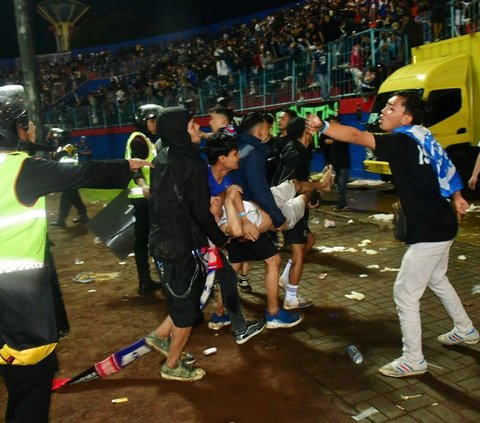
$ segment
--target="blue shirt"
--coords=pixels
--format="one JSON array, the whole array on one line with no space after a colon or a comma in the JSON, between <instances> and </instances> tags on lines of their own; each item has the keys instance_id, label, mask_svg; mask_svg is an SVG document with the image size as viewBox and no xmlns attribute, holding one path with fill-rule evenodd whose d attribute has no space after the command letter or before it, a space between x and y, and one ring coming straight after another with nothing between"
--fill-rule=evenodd
<instances>
[{"instance_id":1,"label":"blue shirt","mask_svg":"<svg viewBox=\"0 0 480 423\"><path fill-rule=\"evenodd\" d=\"M279 227L284 223L286 219L276 204L267 181L266 172L266 160L270 153L270 150L267 145L261 143L259 139L249 134L242 133L238 135L238 141L240 156L239 169L229 174L231 183L239 185L243 191L243 198L247 201L252 201L259 205L271 218L275 227Z\"/></svg>"},{"instance_id":2,"label":"blue shirt","mask_svg":"<svg viewBox=\"0 0 480 423\"><path fill-rule=\"evenodd\" d=\"M211 196L217 196L224 192L228 187L228 186L232 185L230 179L227 174L223 179L221 183L218 183L215 178L212 172L211 167L212 166L208 165L208 180Z\"/></svg>"}]
</instances>

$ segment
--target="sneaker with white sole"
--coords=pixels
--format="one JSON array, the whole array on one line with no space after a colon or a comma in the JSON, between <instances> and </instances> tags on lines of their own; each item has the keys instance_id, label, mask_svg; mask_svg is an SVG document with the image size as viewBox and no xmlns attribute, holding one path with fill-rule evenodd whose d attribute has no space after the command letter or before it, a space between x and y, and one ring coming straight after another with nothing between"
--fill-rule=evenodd
<instances>
[{"instance_id":1,"label":"sneaker with white sole","mask_svg":"<svg viewBox=\"0 0 480 423\"><path fill-rule=\"evenodd\" d=\"M168 338L160 338L156 335L154 331L150 332L145 338L145 344L149 347L158 352L165 357L168 357L169 349L171 340ZM182 363L189 366L195 363L196 359L192 354L186 352L182 352L181 359Z\"/></svg>"},{"instance_id":2,"label":"sneaker with white sole","mask_svg":"<svg viewBox=\"0 0 480 423\"><path fill-rule=\"evenodd\" d=\"M246 342L251 338L260 333L264 329L266 325L266 320L259 321L246 321L247 326L244 332L240 333L235 332L235 339L237 344L242 344Z\"/></svg>"},{"instance_id":3,"label":"sneaker with white sole","mask_svg":"<svg viewBox=\"0 0 480 423\"><path fill-rule=\"evenodd\" d=\"M279 309L277 313L274 315L267 312L265 313L266 323L267 321L266 327L269 329L283 328L287 328L295 326L299 324L303 320L305 316L303 314L295 312L288 312L283 309Z\"/></svg>"},{"instance_id":4,"label":"sneaker with white sole","mask_svg":"<svg viewBox=\"0 0 480 423\"><path fill-rule=\"evenodd\" d=\"M250 293L252 290L250 283L249 285L248 279L239 277L237 281L238 287L242 292Z\"/></svg>"},{"instance_id":5,"label":"sneaker with white sole","mask_svg":"<svg viewBox=\"0 0 480 423\"><path fill-rule=\"evenodd\" d=\"M213 330L219 330L224 327L227 326L231 325L231 322L229 316L225 314L223 315L218 315L217 313L213 313L209 322L208 323L208 328L209 328Z\"/></svg>"},{"instance_id":6,"label":"sneaker with white sole","mask_svg":"<svg viewBox=\"0 0 480 423\"><path fill-rule=\"evenodd\" d=\"M386 376L399 378L403 377L421 375L427 373L427 363L424 358L420 363L414 363L408 360L403 356L395 360L380 368L379 372Z\"/></svg>"},{"instance_id":7,"label":"sneaker with white sole","mask_svg":"<svg viewBox=\"0 0 480 423\"><path fill-rule=\"evenodd\" d=\"M441 335L437 338L440 343L444 345L454 345L462 343L469 344L473 344L477 343L480 339L480 335L477 329L473 328L467 332L462 332L458 331L454 328L449 332Z\"/></svg>"},{"instance_id":8,"label":"sneaker with white sole","mask_svg":"<svg viewBox=\"0 0 480 423\"><path fill-rule=\"evenodd\" d=\"M294 299L290 300L285 299L284 302L284 309L289 310L302 308L306 308L312 306L312 300L301 297L295 297Z\"/></svg>"},{"instance_id":9,"label":"sneaker with white sole","mask_svg":"<svg viewBox=\"0 0 480 423\"><path fill-rule=\"evenodd\" d=\"M180 363L176 368L169 368L165 362L161 368L160 373L161 377L168 380L174 380L187 382L191 382L199 380L204 377L206 373L204 369L187 366L184 363Z\"/></svg>"}]
</instances>

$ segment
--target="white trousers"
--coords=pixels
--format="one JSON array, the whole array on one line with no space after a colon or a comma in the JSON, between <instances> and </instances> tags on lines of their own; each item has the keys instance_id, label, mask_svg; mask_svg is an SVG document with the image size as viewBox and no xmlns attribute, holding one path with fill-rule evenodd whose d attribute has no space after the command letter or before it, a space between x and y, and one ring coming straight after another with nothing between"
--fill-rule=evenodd
<instances>
[{"instance_id":1,"label":"white trousers","mask_svg":"<svg viewBox=\"0 0 480 423\"><path fill-rule=\"evenodd\" d=\"M270 188L276 204L288 221L288 226L286 230L292 229L299 220L304 216L306 205L303 196L296 196L295 184L289 180Z\"/></svg>"},{"instance_id":2,"label":"white trousers","mask_svg":"<svg viewBox=\"0 0 480 423\"><path fill-rule=\"evenodd\" d=\"M427 242L410 245L402 259L401 267L394 285L394 299L397 309L402 333L403 351L403 356L414 362L420 362L424 359L422 349L422 338L420 314L420 300L427 286L438 296L454 324L455 329L461 332L468 332L472 327L472 323L465 311L460 299L446 276L450 247L453 241L445 241L443 242Z\"/></svg>"}]
</instances>

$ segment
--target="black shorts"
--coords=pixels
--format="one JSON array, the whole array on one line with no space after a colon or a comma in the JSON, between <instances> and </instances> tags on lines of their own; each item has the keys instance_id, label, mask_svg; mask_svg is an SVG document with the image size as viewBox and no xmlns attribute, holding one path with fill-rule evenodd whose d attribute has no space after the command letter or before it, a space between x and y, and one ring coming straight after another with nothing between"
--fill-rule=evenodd
<instances>
[{"instance_id":1,"label":"black shorts","mask_svg":"<svg viewBox=\"0 0 480 423\"><path fill-rule=\"evenodd\" d=\"M167 310L175 326L180 328L193 327L201 315L200 302L200 298L204 288L206 279L206 269L204 264L199 257L190 253L182 258L170 261L163 261L156 258L155 263L166 297Z\"/></svg>"},{"instance_id":2,"label":"black shorts","mask_svg":"<svg viewBox=\"0 0 480 423\"><path fill-rule=\"evenodd\" d=\"M284 245L299 244L306 244L308 235L310 231L308 227L308 218L304 217L298 221L296 225L290 230L283 232L284 241Z\"/></svg>"},{"instance_id":3,"label":"black shorts","mask_svg":"<svg viewBox=\"0 0 480 423\"><path fill-rule=\"evenodd\" d=\"M244 261L262 261L274 256L278 253L277 248L267 233L264 233L259 236L258 240L254 242L248 241L244 242L237 239L232 239L228 245L227 243L228 258L231 263L240 263Z\"/></svg>"}]
</instances>

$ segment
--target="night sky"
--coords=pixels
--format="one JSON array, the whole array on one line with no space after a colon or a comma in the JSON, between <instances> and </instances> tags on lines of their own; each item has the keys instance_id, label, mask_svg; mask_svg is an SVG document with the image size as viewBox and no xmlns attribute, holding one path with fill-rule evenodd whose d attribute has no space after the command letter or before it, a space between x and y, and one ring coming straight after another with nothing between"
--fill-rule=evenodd
<instances>
[{"instance_id":1,"label":"night sky","mask_svg":"<svg viewBox=\"0 0 480 423\"><path fill-rule=\"evenodd\" d=\"M244 16L274 7L292 3L292 0L158 0L80 0L85 4L90 6L90 10L82 19L93 13L106 17L113 11L125 11L147 18L158 30L158 35L202 26ZM10 58L19 56L13 8L13 0L0 0L0 29L2 36L0 44L0 58ZM49 25L36 11L34 6L42 2L44 0L29 0L32 5L31 13L32 23L35 40L35 54L51 53L56 51L55 39L53 33L47 29ZM103 40L97 40L97 45L102 44Z\"/></svg>"}]
</instances>

